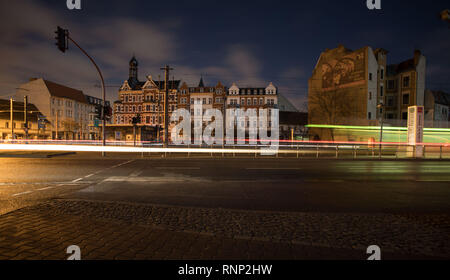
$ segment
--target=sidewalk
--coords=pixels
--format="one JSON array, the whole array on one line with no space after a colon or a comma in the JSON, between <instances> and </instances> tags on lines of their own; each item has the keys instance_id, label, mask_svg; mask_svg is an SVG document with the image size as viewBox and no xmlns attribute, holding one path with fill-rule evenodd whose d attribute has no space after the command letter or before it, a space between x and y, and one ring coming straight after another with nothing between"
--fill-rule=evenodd
<instances>
[{"instance_id":1,"label":"sidewalk","mask_svg":"<svg viewBox=\"0 0 450 280\"><path fill-rule=\"evenodd\" d=\"M283 259L349 259L364 260L367 256L364 247L358 246L351 248L335 248L322 244L282 241L268 237L229 235L225 232L216 231L213 225L200 221L196 222L198 227L190 230L178 225L187 221L181 212L187 210L178 207L164 212L162 207L113 203L58 200L18 210L0 217L0 259L45 259L62 260L67 258L66 249L73 244L81 247L81 259L194 259L198 260L211 259L231 260L236 259L264 259L268 260ZM444 256L431 256L382 249L382 259L402 259L447 258ZM192 214L207 211L204 209L186 209ZM144 214L153 215L153 222L145 222ZM441 232L429 242L439 241ZM222 225L221 216L212 218ZM168 212L179 213L174 216L168 216ZM213 216L213 211L205 214ZM289 227L284 225L277 228ZM343 237L349 233L342 233ZM240 223L245 227L245 222ZM227 215L221 211L221 215Z\"/></svg>"}]
</instances>

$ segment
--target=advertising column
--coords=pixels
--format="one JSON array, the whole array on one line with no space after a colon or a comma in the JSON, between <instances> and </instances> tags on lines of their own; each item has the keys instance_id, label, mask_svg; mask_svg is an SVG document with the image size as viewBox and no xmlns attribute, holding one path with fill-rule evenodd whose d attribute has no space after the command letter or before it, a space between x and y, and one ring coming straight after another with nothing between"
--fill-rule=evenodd
<instances>
[{"instance_id":1,"label":"advertising column","mask_svg":"<svg viewBox=\"0 0 450 280\"><path fill-rule=\"evenodd\" d=\"M408 132L407 139L408 145L407 156L415 158L423 158L423 139L424 117L424 106L412 106L408 108Z\"/></svg>"}]
</instances>

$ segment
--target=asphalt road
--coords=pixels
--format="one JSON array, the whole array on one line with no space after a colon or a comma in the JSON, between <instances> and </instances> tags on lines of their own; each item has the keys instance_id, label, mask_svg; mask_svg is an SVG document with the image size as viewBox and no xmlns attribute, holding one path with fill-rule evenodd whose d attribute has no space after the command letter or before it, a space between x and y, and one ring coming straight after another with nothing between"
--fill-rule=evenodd
<instances>
[{"instance_id":1,"label":"asphalt road","mask_svg":"<svg viewBox=\"0 0 450 280\"><path fill-rule=\"evenodd\" d=\"M151 159L125 155L102 158L97 155L82 154L46 159L4 158L0 159L0 213L5 213L9 211L57 197L106 201L121 201L194 207L281 211L311 212L374 213L450 213L450 161L377 161L270 159L220 159L197 158L185 159Z\"/></svg>"}]
</instances>

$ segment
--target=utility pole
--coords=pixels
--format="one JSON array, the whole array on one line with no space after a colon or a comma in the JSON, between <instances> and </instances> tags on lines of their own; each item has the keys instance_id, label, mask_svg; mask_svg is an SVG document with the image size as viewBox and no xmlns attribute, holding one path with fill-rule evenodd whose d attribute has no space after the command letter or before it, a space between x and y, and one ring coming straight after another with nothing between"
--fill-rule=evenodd
<instances>
[{"instance_id":1,"label":"utility pole","mask_svg":"<svg viewBox=\"0 0 450 280\"><path fill-rule=\"evenodd\" d=\"M14 122L13 111L13 98L11 98L10 101L10 114L11 130L11 139L12 139L16 138L14 136L14 125L13 120Z\"/></svg>"},{"instance_id":2,"label":"utility pole","mask_svg":"<svg viewBox=\"0 0 450 280\"><path fill-rule=\"evenodd\" d=\"M28 137L28 126L27 113L27 109L28 97L26 96L24 96L24 124L25 138L27 141Z\"/></svg>"},{"instance_id":3,"label":"utility pole","mask_svg":"<svg viewBox=\"0 0 450 280\"><path fill-rule=\"evenodd\" d=\"M161 68L161 70L165 70L165 85L164 104L164 147L167 148L168 146L168 138L169 120L168 111L169 105L168 107L169 91L169 84L168 86L169 78L169 74L170 70L174 70L167 65L163 68Z\"/></svg>"},{"instance_id":4,"label":"utility pole","mask_svg":"<svg viewBox=\"0 0 450 280\"><path fill-rule=\"evenodd\" d=\"M380 112L380 123L381 127L380 132L380 137L379 154L380 159L381 157L382 149L383 135L384 117L384 104L385 103L381 102L380 103L377 107L379 108Z\"/></svg>"}]
</instances>

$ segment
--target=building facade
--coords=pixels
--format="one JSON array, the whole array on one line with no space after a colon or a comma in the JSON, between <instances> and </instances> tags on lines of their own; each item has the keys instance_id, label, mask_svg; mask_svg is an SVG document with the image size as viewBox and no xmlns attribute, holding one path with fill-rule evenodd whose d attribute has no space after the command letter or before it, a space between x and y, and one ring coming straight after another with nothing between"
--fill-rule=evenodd
<instances>
[{"instance_id":1,"label":"building facade","mask_svg":"<svg viewBox=\"0 0 450 280\"><path fill-rule=\"evenodd\" d=\"M278 108L278 91L276 87L271 83L265 88L255 88L251 87L241 88L235 83L228 89L227 104L227 108L240 108L244 110L251 109Z\"/></svg>"},{"instance_id":2,"label":"building facade","mask_svg":"<svg viewBox=\"0 0 450 280\"><path fill-rule=\"evenodd\" d=\"M39 78L40 79L33 78L27 83L23 84L17 89L16 98L22 100L27 95L28 101L36 106L43 115L51 124L51 139L68 140L89 139L89 133L90 113L94 110L93 106L88 103L85 96L82 91L71 88Z\"/></svg>"},{"instance_id":3,"label":"building facade","mask_svg":"<svg viewBox=\"0 0 450 280\"><path fill-rule=\"evenodd\" d=\"M425 99L425 120L427 127L442 128L448 128L450 124L449 125L450 119L450 94L442 91L438 91L426 90Z\"/></svg>"},{"instance_id":4,"label":"building facade","mask_svg":"<svg viewBox=\"0 0 450 280\"><path fill-rule=\"evenodd\" d=\"M308 124L349 125L378 125L382 117L386 121L407 119L407 107L424 104L426 59L419 51L415 51L413 58L399 64L388 64L388 51L380 48L374 49L368 46L354 51L339 45L336 49L326 49L320 56L308 82ZM322 131L312 131L314 139L329 139L334 137Z\"/></svg>"},{"instance_id":5,"label":"building facade","mask_svg":"<svg viewBox=\"0 0 450 280\"><path fill-rule=\"evenodd\" d=\"M181 86L179 92L179 102L178 107L183 108L189 111L194 122L199 120L195 119L195 115L196 116L201 119L206 110L211 109L215 109L219 110L222 114L224 116L226 100L226 88L220 81L214 86L205 86L202 77L197 87L189 87L184 81ZM196 104L201 105L201 109L195 107ZM195 112L195 110L203 110L200 112ZM202 125L207 125L204 121Z\"/></svg>"},{"instance_id":6,"label":"building facade","mask_svg":"<svg viewBox=\"0 0 450 280\"><path fill-rule=\"evenodd\" d=\"M144 125L162 128L164 125L164 98L166 86L164 81L153 80L152 76L147 76L145 81L139 81L138 76L138 61L134 56L129 63L129 77L121 86L118 94L119 100L114 102L113 115L113 122L115 125L128 126L133 126L132 121L134 117L140 117L139 125ZM180 81L170 80L168 83L169 94L168 101L169 115L178 108L178 98Z\"/></svg>"}]
</instances>

